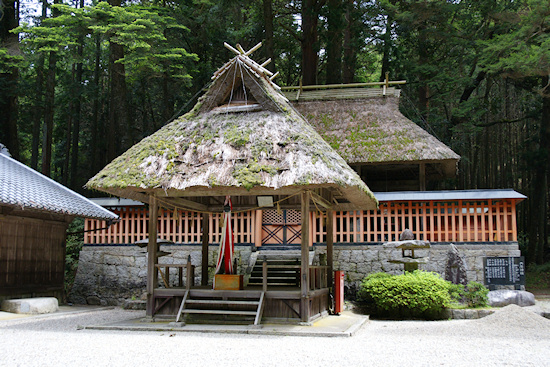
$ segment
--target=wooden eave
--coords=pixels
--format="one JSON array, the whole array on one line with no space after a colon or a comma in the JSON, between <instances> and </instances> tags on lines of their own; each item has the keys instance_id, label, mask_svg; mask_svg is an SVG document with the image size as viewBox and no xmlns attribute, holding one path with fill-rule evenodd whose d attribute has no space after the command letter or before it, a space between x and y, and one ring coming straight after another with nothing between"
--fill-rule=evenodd
<instances>
[{"instance_id":1,"label":"wooden eave","mask_svg":"<svg viewBox=\"0 0 550 367\"><path fill-rule=\"evenodd\" d=\"M153 189L141 190L136 188L116 189L101 189L113 195L139 201L148 204L150 196L154 196L158 199L161 206L171 210L176 208L194 211L210 211L219 212L223 211L223 198L227 195L241 199L234 200L233 205L234 209L243 210L252 210L258 208L256 196L273 196L275 202L293 196L299 197L300 192L310 191L314 203L313 208L337 210L348 209L376 209L375 204L360 208L346 200L344 195L337 187L311 186L295 186L278 189L255 187L249 191L240 187L221 187L213 188L199 187L186 190L173 190ZM284 209L300 209L300 203L296 200L284 200L279 206Z\"/></svg>"}]
</instances>

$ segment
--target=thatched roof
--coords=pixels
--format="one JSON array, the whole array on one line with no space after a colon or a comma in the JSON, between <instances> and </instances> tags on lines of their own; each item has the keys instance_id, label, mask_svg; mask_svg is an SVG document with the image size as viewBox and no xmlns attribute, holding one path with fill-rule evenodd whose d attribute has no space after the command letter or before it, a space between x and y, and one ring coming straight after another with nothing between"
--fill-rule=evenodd
<instances>
[{"instance_id":1,"label":"thatched roof","mask_svg":"<svg viewBox=\"0 0 550 367\"><path fill-rule=\"evenodd\" d=\"M326 141L350 164L382 164L423 162L428 163L440 163L447 176L453 176L456 172L456 164L461 157L433 136L401 114L398 108L399 98L387 96L366 99L346 100L333 100L298 102L294 103L294 107L309 121Z\"/></svg>"},{"instance_id":2,"label":"thatched roof","mask_svg":"<svg viewBox=\"0 0 550 367\"><path fill-rule=\"evenodd\" d=\"M306 189L331 191L338 199L347 201L355 208L371 209L377 207L377 201L368 188L348 165L292 107L266 74L265 69L243 54L237 56L215 73L213 84L192 111L165 126L151 136L147 137L110 163L87 183L87 187L110 193L114 195L144 201L146 195L154 192L159 196L177 197L200 201L199 197L230 195L287 195Z\"/></svg>"}]
</instances>

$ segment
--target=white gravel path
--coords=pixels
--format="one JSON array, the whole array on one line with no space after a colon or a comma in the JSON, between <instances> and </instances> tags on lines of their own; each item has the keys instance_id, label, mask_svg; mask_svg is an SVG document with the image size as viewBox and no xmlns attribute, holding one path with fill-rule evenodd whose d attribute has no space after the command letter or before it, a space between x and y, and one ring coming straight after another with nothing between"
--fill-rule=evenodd
<instances>
[{"instance_id":1,"label":"white gravel path","mask_svg":"<svg viewBox=\"0 0 550 367\"><path fill-rule=\"evenodd\" d=\"M184 333L83 330L79 326L121 321L142 316L143 312L117 309L56 316L0 321L0 366L221 366L350 366L550 366L550 321L516 306L508 306L495 314L479 320L463 320L428 322L418 321L372 321L365 325L356 336L349 338L334 338Z\"/></svg>"}]
</instances>

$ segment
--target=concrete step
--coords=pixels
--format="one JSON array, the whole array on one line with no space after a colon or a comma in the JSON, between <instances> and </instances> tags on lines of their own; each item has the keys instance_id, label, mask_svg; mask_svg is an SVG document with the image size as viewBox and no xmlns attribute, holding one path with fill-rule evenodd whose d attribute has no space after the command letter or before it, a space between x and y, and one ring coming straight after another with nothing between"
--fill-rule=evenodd
<instances>
[{"instance_id":1,"label":"concrete step","mask_svg":"<svg viewBox=\"0 0 550 367\"><path fill-rule=\"evenodd\" d=\"M37 298L16 299L6 300L2 301L0 308L3 311L20 314L44 314L56 312L59 308L59 304L57 299L53 297L39 297Z\"/></svg>"}]
</instances>

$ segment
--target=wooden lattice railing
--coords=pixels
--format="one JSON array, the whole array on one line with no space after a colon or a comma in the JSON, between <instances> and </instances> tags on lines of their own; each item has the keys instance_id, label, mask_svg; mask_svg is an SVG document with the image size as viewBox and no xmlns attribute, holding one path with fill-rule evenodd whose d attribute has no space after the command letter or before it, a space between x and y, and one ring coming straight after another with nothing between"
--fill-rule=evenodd
<instances>
[{"instance_id":1,"label":"wooden lattice railing","mask_svg":"<svg viewBox=\"0 0 550 367\"><path fill-rule=\"evenodd\" d=\"M366 243L396 241L403 230L407 228L412 230L416 239L425 240L432 242L474 242L517 241L516 214L516 204L514 200L505 201L479 201L475 202L467 201L443 202L381 202L378 211L360 211L335 214L333 223L334 243ZM322 214L314 214L313 225L313 243L325 243L326 229L320 225L325 222Z\"/></svg>"},{"instance_id":2,"label":"wooden lattice railing","mask_svg":"<svg viewBox=\"0 0 550 367\"><path fill-rule=\"evenodd\" d=\"M417 239L433 242L488 242L517 241L516 216L516 200L461 201L449 202L428 201L424 202L381 202L378 211L334 212L333 229L335 243L377 243L397 240L401 232L407 228L411 229ZM144 207L134 206L110 208L121 217L121 221L105 229L86 233L84 242L88 244L131 244L148 237L148 212ZM159 214L158 234L160 238L183 244L201 244L201 214L181 211L175 212L160 209ZM257 223L256 217L261 218L260 212L249 211L242 213L237 213L232 216L235 243L261 245L261 223ZM312 221L310 226L312 243L326 243L326 221L323 214L314 212L311 216ZM209 216L209 243L219 243L221 232L220 224L221 214L214 214ZM85 230L99 229L104 227L104 221L86 219Z\"/></svg>"},{"instance_id":3,"label":"wooden lattice railing","mask_svg":"<svg viewBox=\"0 0 550 367\"><path fill-rule=\"evenodd\" d=\"M106 229L85 233L84 243L93 244L131 244L148 237L148 211L145 207L135 206L124 206L109 209L120 216L121 220ZM200 213L181 211L177 212L159 209L158 233L159 237L177 243L201 243L201 225L202 219ZM252 225L254 217L254 212L246 212L242 213L232 213L234 239L235 243L254 243L254 229ZM221 234L221 214L214 214L209 216L209 243L219 243ZM87 219L85 223L85 230L91 230L103 228L105 222L99 220Z\"/></svg>"}]
</instances>

